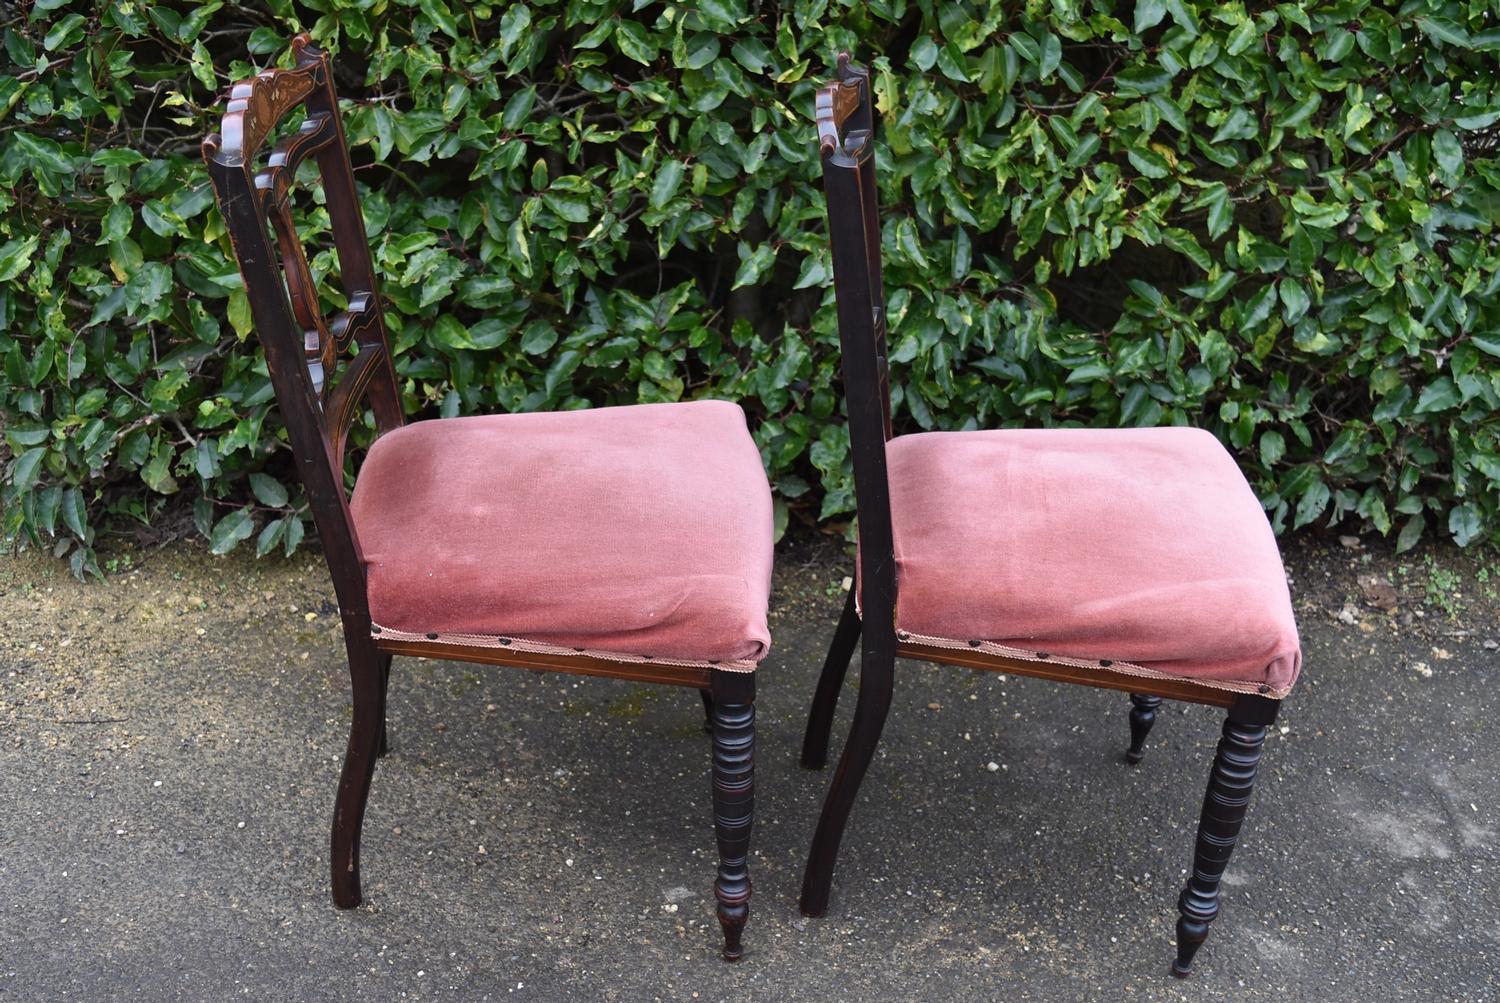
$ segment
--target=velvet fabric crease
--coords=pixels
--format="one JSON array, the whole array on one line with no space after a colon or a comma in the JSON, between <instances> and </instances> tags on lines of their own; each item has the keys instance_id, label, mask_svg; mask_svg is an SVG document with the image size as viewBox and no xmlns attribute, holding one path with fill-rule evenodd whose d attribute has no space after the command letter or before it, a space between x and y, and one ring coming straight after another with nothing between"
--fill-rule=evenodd
<instances>
[{"instance_id":1,"label":"velvet fabric crease","mask_svg":"<svg viewBox=\"0 0 1500 1003\"><path fill-rule=\"evenodd\" d=\"M1301 668L1300 645L1283 565L1264 511L1232 458L1209 432L1191 428L1115 429L1037 429L924 433L896 437L886 445L898 585L897 628L912 635L988 643L1065 658L1129 663L1152 671L1280 697L1289 692Z\"/></svg>"},{"instance_id":2,"label":"velvet fabric crease","mask_svg":"<svg viewBox=\"0 0 1500 1003\"><path fill-rule=\"evenodd\" d=\"M380 627L415 634L504 636L554 646L702 664L755 665L769 650L767 611L772 561L772 505L767 479L740 407L730 402L705 400L572 411L507 414L414 422L376 440L360 470L350 508L365 563L371 618Z\"/></svg>"}]
</instances>

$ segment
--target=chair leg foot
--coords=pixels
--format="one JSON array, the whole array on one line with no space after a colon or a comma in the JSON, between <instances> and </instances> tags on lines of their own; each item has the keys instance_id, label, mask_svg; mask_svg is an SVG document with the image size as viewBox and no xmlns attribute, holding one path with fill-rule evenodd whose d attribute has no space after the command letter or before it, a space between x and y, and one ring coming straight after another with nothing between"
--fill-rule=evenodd
<instances>
[{"instance_id":1,"label":"chair leg foot","mask_svg":"<svg viewBox=\"0 0 1500 1003\"><path fill-rule=\"evenodd\" d=\"M1192 973L1192 960L1208 936L1209 923L1180 917L1176 925L1177 947L1178 956L1172 960L1171 974L1178 979L1187 979Z\"/></svg>"},{"instance_id":2,"label":"chair leg foot","mask_svg":"<svg viewBox=\"0 0 1500 1003\"><path fill-rule=\"evenodd\" d=\"M1220 882L1239 834L1248 807L1269 724L1274 720L1278 703L1260 698L1247 698L1231 708L1217 748L1201 814L1191 876L1178 901L1180 916L1176 926L1177 954L1172 966L1172 974L1183 979L1191 973L1194 957L1208 936L1209 928L1219 912Z\"/></svg>"},{"instance_id":3,"label":"chair leg foot","mask_svg":"<svg viewBox=\"0 0 1500 1003\"><path fill-rule=\"evenodd\" d=\"M716 671L712 678L712 693L704 696L711 711L713 742L713 798L716 839L719 859L714 887L718 919L723 931L723 959L737 962L744 954L742 935L748 919L752 887L748 872L748 853L753 821L754 730L754 674Z\"/></svg>"},{"instance_id":4,"label":"chair leg foot","mask_svg":"<svg viewBox=\"0 0 1500 1003\"><path fill-rule=\"evenodd\" d=\"M827 908L838 850L857 792L874 754L891 701L893 684L894 644L879 645L880 650L873 650L868 636L862 656L860 690L852 727L818 822L805 871L800 906L803 915L814 917L822 915Z\"/></svg>"},{"instance_id":5,"label":"chair leg foot","mask_svg":"<svg viewBox=\"0 0 1500 1003\"><path fill-rule=\"evenodd\" d=\"M1129 719L1131 738L1130 746L1125 754L1125 760L1131 764L1138 764L1143 760L1145 743L1155 721L1162 699L1156 696L1132 693L1130 697L1132 704Z\"/></svg>"},{"instance_id":6,"label":"chair leg foot","mask_svg":"<svg viewBox=\"0 0 1500 1003\"><path fill-rule=\"evenodd\" d=\"M855 590L851 588L827 653L809 714L801 758L802 766L816 770L826 764L830 731L839 696L852 655L860 637L861 625L856 605Z\"/></svg>"},{"instance_id":7,"label":"chair leg foot","mask_svg":"<svg viewBox=\"0 0 1500 1003\"><path fill-rule=\"evenodd\" d=\"M383 728L385 696L379 654L365 640L349 645L349 658L353 698L353 715L347 749L336 798L330 849L333 904L342 909L356 908L362 901L359 858L361 828Z\"/></svg>"}]
</instances>

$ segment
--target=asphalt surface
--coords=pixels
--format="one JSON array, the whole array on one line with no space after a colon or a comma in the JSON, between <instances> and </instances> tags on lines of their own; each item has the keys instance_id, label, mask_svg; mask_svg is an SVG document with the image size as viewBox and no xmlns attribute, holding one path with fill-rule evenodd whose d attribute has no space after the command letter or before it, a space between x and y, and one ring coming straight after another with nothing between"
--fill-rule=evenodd
<instances>
[{"instance_id":1,"label":"asphalt surface","mask_svg":"<svg viewBox=\"0 0 1500 1003\"><path fill-rule=\"evenodd\" d=\"M391 691L392 754L377 769L364 835L365 907L339 913L328 900L327 833L349 712L332 592L316 554L275 562L210 558L188 544L129 558L105 584L79 585L38 557L0 561L0 999L923 1000L1500 1000L1500 741L1500 653L1483 646L1500 636L1483 561L1439 551L1437 566L1305 540L1287 548L1305 644L1305 674L1271 737L1249 819L1226 878L1224 908L1189 982L1168 977L1176 904L1222 712L1167 703L1142 766L1123 765L1128 700L1121 694L904 662L886 734L847 835L828 916L805 921L795 907L801 867L829 775L797 766L803 715L839 604L840 561L827 546L788 554L778 569L773 651L759 677L754 895L743 963L721 963L710 888L714 860L706 740L691 690L398 658ZM1373 570L1389 576L1400 595L1395 611L1373 610L1354 579ZM836 744L854 703L845 693Z\"/></svg>"}]
</instances>

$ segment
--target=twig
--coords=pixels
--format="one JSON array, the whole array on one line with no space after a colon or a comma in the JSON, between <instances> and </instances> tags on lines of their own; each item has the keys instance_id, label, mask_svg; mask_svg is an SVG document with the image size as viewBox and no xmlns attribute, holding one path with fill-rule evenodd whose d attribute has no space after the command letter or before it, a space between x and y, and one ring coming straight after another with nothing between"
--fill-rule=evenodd
<instances>
[{"instance_id":1,"label":"twig","mask_svg":"<svg viewBox=\"0 0 1500 1003\"><path fill-rule=\"evenodd\" d=\"M177 416L173 415L169 420L174 424L190 446L196 448L198 444L198 439L192 435Z\"/></svg>"},{"instance_id":2,"label":"twig","mask_svg":"<svg viewBox=\"0 0 1500 1003\"><path fill-rule=\"evenodd\" d=\"M47 62L44 66L35 68L16 74L14 79L21 80L25 80L31 78L39 77L41 73L67 62L70 57L65 56Z\"/></svg>"},{"instance_id":3,"label":"twig","mask_svg":"<svg viewBox=\"0 0 1500 1003\"><path fill-rule=\"evenodd\" d=\"M169 83L169 79L161 79L151 87L152 97L145 114L142 119L138 135L137 146L143 146L145 142L145 133L150 117L153 112L163 84Z\"/></svg>"}]
</instances>

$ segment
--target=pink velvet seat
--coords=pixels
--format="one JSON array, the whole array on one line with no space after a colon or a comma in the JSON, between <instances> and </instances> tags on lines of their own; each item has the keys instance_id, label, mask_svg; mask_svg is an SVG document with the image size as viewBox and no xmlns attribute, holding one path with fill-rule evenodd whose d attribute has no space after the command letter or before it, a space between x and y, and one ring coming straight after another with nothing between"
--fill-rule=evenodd
<instances>
[{"instance_id":1,"label":"pink velvet seat","mask_svg":"<svg viewBox=\"0 0 1500 1003\"><path fill-rule=\"evenodd\" d=\"M759 454L739 406L720 400L575 411L495 415L419 422L394 430L375 441L358 476L350 508L366 566L370 613L376 632L469 643L529 645L602 655L752 670L769 648L767 613L773 542L771 501Z\"/></svg>"},{"instance_id":2,"label":"pink velvet seat","mask_svg":"<svg viewBox=\"0 0 1500 1003\"><path fill-rule=\"evenodd\" d=\"M969 645L975 639L1022 657L1109 662L1118 671L1142 669L1281 698L1291 687L1301 666L1298 636L1277 544L1260 505L1231 457L1210 433L1189 427L1117 430L1063 429L925 433L896 437L886 445L897 575L897 628L914 636Z\"/></svg>"}]
</instances>

